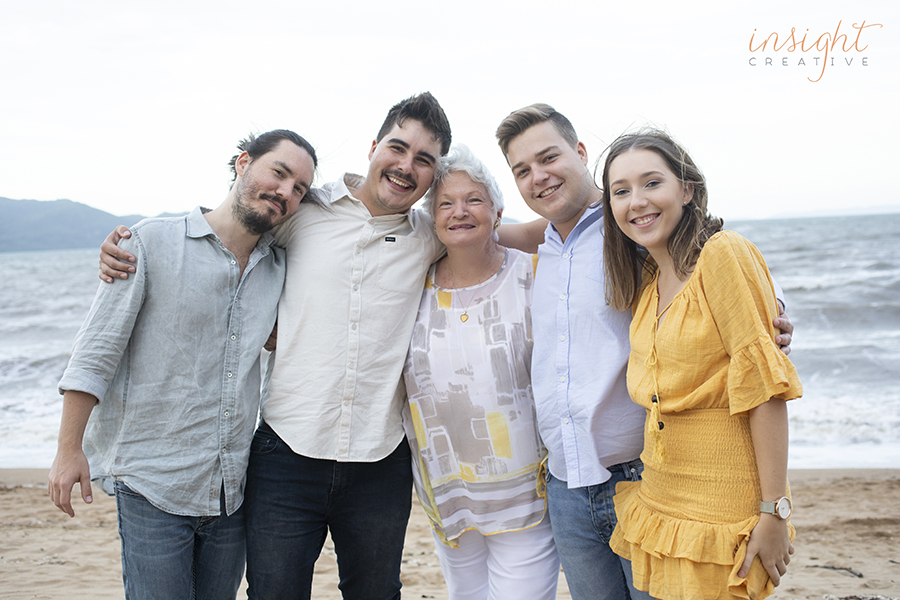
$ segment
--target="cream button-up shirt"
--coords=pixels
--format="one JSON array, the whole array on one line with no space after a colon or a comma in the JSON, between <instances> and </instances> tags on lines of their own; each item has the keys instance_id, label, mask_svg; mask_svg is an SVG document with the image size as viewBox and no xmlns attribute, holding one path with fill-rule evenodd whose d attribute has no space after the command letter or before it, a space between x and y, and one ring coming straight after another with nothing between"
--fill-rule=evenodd
<instances>
[{"instance_id":1,"label":"cream button-up shirt","mask_svg":"<svg viewBox=\"0 0 900 600\"><path fill-rule=\"evenodd\" d=\"M364 180L359 175L348 174L317 191L321 204L303 202L295 215L276 232L276 240L287 249L287 273L278 312L278 349L269 357L262 411L263 420L297 453L312 458L352 462L375 462L392 453L404 435L400 411L407 397L401 376L428 267L444 252L430 218L424 211L413 210L400 214L374 217L352 193Z\"/></svg>"}]
</instances>

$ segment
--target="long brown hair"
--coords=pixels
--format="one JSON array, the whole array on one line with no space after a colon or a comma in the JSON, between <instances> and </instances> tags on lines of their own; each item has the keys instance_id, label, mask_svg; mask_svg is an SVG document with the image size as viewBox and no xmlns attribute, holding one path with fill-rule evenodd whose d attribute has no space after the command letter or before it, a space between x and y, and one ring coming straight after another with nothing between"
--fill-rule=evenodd
<instances>
[{"instance_id":1,"label":"long brown hair","mask_svg":"<svg viewBox=\"0 0 900 600\"><path fill-rule=\"evenodd\" d=\"M707 213L708 192L705 178L686 151L665 132L654 127L620 136L609 146L604 164L602 178L604 225L604 266L606 277L606 302L620 310L629 309L639 295L645 275L652 275L657 267L644 250L624 234L618 226L612 213L609 186L609 167L618 156L633 150L649 150L659 155L683 185L693 189L693 198L683 208L681 218L668 240L668 249L678 276L684 278L691 272L705 243L713 234L722 229L722 220Z\"/></svg>"}]
</instances>

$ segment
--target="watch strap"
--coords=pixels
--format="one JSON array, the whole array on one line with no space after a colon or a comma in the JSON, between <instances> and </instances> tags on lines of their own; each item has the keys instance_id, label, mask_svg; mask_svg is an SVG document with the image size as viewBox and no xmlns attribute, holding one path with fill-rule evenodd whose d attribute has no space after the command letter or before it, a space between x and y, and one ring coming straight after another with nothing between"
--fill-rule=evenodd
<instances>
[{"instance_id":1,"label":"watch strap","mask_svg":"<svg viewBox=\"0 0 900 600\"><path fill-rule=\"evenodd\" d=\"M789 518L791 514L791 508L790 498L784 496L773 502L760 501L760 513L771 514L781 520ZM782 502L787 503L787 515L782 515L778 508Z\"/></svg>"}]
</instances>

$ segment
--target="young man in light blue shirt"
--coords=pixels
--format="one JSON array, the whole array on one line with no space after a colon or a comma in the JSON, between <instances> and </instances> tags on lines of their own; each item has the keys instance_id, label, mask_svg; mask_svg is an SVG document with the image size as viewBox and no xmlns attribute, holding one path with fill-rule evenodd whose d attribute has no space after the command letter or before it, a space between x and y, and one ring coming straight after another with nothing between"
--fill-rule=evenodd
<instances>
[{"instance_id":1,"label":"young man in light blue shirt","mask_svg":"<svg viewBox=\"0 0 900 600\"><path fill-rule=\"evenodd\" d=\"M625 380L631 315L612 308L605 303L601 194L587 168L588 154L568 119L546 104L537 104L513 112L499 125L496 135L523 198L530 208L550 221L539 249L532 308L534 341L531 373L540 432L548 453L548 506L555 539L570 592L575 600L650 599L649 595L632 587L630 564L613 553L607 544L617 521L613 501L617 482L640 479L645 410L630 400ZM792 327L785 317L774 322L784 333L778 343L789 346Z\"/></svg>"}]
</instances>

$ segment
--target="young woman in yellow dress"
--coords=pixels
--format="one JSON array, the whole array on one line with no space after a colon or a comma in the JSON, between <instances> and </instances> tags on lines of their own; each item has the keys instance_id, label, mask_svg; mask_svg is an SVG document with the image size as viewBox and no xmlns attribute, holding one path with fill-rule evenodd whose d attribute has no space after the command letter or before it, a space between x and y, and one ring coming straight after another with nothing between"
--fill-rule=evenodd
<instances>
[{"instance_id":1,"label":"young woman in yellow dress","mask_svg":"<svg viewBox=\"0 0 900 600\"><path fill-rule=\"evenodd\" d=\"M751 243L734 232L722 231L722 221L707 214L707 183L687 153L663 131L647 130L619 137L610 147L602 176L607 300L619 309L633 311L627 381L632 400L647 409L642 481L619 483L615 499L618 524L609 545L631 563L635 587L662 599L764 598L772 593L793 554L787 469L788 427L786 401L803 393L795 369L775 343L772 322L777 313L773 284L762 255Z\"/></svg>"}]
</instances>

